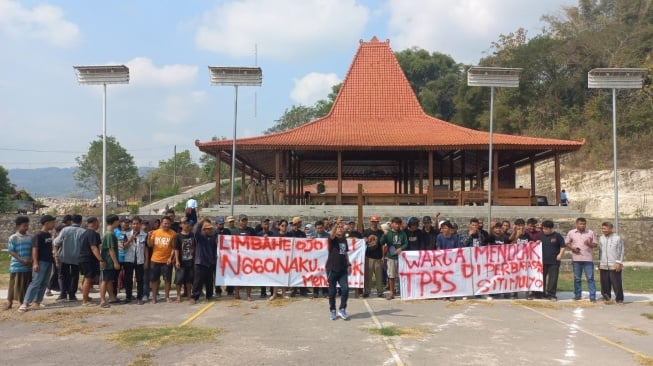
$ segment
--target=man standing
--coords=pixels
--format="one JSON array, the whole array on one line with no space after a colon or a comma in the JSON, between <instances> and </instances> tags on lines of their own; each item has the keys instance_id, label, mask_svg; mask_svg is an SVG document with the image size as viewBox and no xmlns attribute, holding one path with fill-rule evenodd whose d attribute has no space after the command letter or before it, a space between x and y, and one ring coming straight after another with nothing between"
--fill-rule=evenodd
<instances>
[{"instance_id":1,"label":"man standing","mask_svg":"<svg viewBox=\"0 0 653 366\"><path fill-rule=\"evenodd\" d=\"M87 219L87 228L82 234L80 238L79 268L81 273L84 277L82 285L82 306L88 306L92 305L92 300L89 295L95 281L100 272L100 263L102 259L99 247L101 244L101 238L97 231L99 224L97 217L91 217Z\"/></svg>"},{"instance_id":2,"label":"man standing","mask_svg":"<svg viewBox=\"0 0 653 366\"><path fill-rule=\"evenodd\" d=\"M594 232L586 228L587 223L585 218L580 217L576 221L576 229L570 230L567 235L565 242L567 247L572 253L572 260L574 275L574 300L581 300L582 273L584 272L588 285L590 299L591 303L596 301L596 290L594 278L593 249L598 246L597 238Z\"/></svg>"},{"instance_id":3,"label":"man standing","mask_svg":"<svg viewBox=\"0 0 653 366\"><path fill-rule=\"evenodd\" d=\"M422 232L422 242L424 250L435 250L437 237L439 233L439 228L434 226L433 225L433 221L430 216L424 216L422 220L423 225ZM435 216L435 222L437 222L440 215L439 211Z\"/></svg>"},{"instance_id":4,"label":"man standing","mask_svg":"<svg viewBox=\"0 0 653 366\"><path fill-rule=\"evenodd\" d=\"M120 264L118 260L118 239L116 236L115 230L120 223L120 221L117 215L109 215L106 219L106 231L102 239L101 250L102 259L100 263L100 307L105 308L109 308L111 304L117 304L119 301L116 296L117 292L114 288L114 284L120 270ZM109 293L109 302L106 301L106 294Z\"/></svg>"},{"instance_id":5,"label":"man standing","mask_svg":"<svg viewBox=\"0 0 653 366\"><path fill-rule=\"evenodd\" d=\"M156 304L158 299L158 292L161 276L163 276L164 282L165 300L169 303L173 301L170 299L171 277L171 267L173 255L173 249L176 232L171 229L172 219L166 216L161 219L161 227L151 233L148 242L148 248L152 250L152 255L150 264L151 268L151 288L153 293L151 300L152 304Z\"/></svg>"},{"instance_id":6,"label":"man standing","mask_svg":"<svg viewBox=\"0 0 653 366\"><path fill-rule=\"evenodd\" d=\"M383 273L383 265L382 261L383 255L383 249L379 242L384 233L379 226L379 217L373 214L370 219L370 227L364 231L363 236L366 242L364 281L364 290L363 297L369 297L371 292L372 278L374 277L376 283L377 297L384 297Z\"/></svg>"},{"instance_id":7,"label":"man standing","mask_svg":"<svg viewBox=\"0 0 653 366\"><path fill-rule=\"evenodd\" d=\"M383 235L380 242L383 247L384 260L387 262L387 271L389 287L389 294L386 299L390 300L394 299L395 291L395 281L398 276L398 256L402 250L406 250L408 246L408 240L405 232L401 230L402 220L398 217L394 217L391 221L391 230Z\"/></svg>"},{"instance_id":8,"label":"man standing","mask_svg":"<svg viewBox=\"0 0 653 366\"><path fill-rule=\"evenodd\" d=\"M57 256L60 263L59 270L60 294L57 300L62 301L67 299L70 301L77 301L76 294L78 288L79 276L79 260L80 240L82 235L86 230L80 227L83 219L81 215L76 214L72 216L72 225L64 227L60 233L54 241L54 245L57 250Z\"/></svg>"},{"instance_id":9,"label":"man standing","mask_svg":"<svg viewBox=\"0 0 653 366\"><path fill-rule=\"evenodd\" d=\"M248 226L248 219L247 215L241 214L239 217L239 222L237 228L231 232L231 235L248 236L256 236L256 232L253 228ZM248 301L253 301L253 298L251 296L251 289L250 285L245 287L246 292L246 296ZM239 291L239 287L234 286L234 299L240 299Z\"/></svg>"},{"instance_id":10,"label":"man standing","mask_svg":"<svg viewBox=\"0 0 653 366\"><path fill-rule=\"evenodd\" d=\"M469 229L465 232L461 233L460 238L460 242L462 247L474 247L483 246L487 245L487 237L480 231L479 224L479 219L475 218L471 218L469 224Z\"/></svg>"},{"instance_id":11,"label":"man standing","mask_svg":"<svg viewBox=\"0 0 653 366\"><path fill-rule=\"evenodd\" d=\"M39 233L33 237L32 244L32 280L27 289L24 300L18 311L24 312L28 310L28 305L31 304L31 308L36 309L40 308L50 276L52 267L54 261L51 231L55 223L55 218L50 215L45 215L40 218L41 228Z\"/></svg>"},{"instance_id":12,"label":"man standing","mask_svg":"<svg viewBox=\"0 0 653 366\"><path fill-rule=\"evenodd\" d=\"M125 249L125 259L124 263L125 275L125 292L126 296L125 301L129 303L132 299L133 279L135 273L137 288L137 293L136 298L139 305L143 305L144 281L144 271L146 256L147 238L147 234L141 218L137 216L132 219L131 231L126 234L130 238L124 243Z\"/></svg>"},{"instance_id":13,"label":"man standing","mask_svg":"<svg viewBox=\"0 0 653 366\"><path fill-rule=\"evenodd\" d=\"M198 204L196 200L192 197L186 202L185 209L185 215L186 219L190 221L191 225L197 223L197 216Z\"/></svg>"},{"instance_id":14,"label":"man standing","mask_svg":"<svg viewBox=\"0 0 653 366\"><path fill-rule=\"evenodd\" d=\"M207 301L212 300L215 281L215 277L214 270L216 266L217 246L217 237L220 233L215 231L210 219L205 219L196 225L194 236L196 243L194 261L194 271L192 291L192 298L189 304L194 304L198 301L204 287L205 294ZM224 217L218 217L216 221L224 223Z\"/></svg>"},{"instance_id":15,"label":"man standing","mask_svg":"<svg viewBox=\"0 0 653 366\"><path fill-rule=\"evenodd\" d=\"M538 239L542 244L543 281L544 296L553 301L557 301L557 286L560 262L565 250L564 240L560 234L553 231L554 222L546 219L542 224L542 230L539 235Z\"/></svg>"},{"instance_id":16,"label":"man standing","mask_svg":"<svg viewBox=\"0 0 653 366\"><path fill-rule=\"evenodd\" d=\"M607 303L611 301L611 289L615 294L615 299L617 304L623 304L624 298L622 282L623 255L624 251L624 244L622 238L617 234L613 233L613 224L609 222L603 222L601 228L603 234L600 238L599 256L600 258L599 264L600 274L601 292L604 300Z\"/></svg>"},{"instance_id":17,"label":"man standing","mask_svg":"<svg viewBox=\"0 0 653 366\"><path fill-rule=\"evenodd\" d=\"M408 243L408 247L406 250L414 251L423 250L423 242L422 244L423 234L419 227L419 219L416 217L411 217L408 221L407 225L408 225L405 231L407 237Z\"/></svg>"},{"instance_id":18,"label":"man standing","mask_svg":"<svg viewBox=\"0 0 653 366\"><path fill-rule=\"evenodd\" d=\"M18 300L21 305L24 301L25 295L32 278L32 259L31 255L32 245L32 236L27 233L29 226L29 218L25 216L18 216L15 220L17 232L9 237L7 250L11 258L9 270L10 274L7 302L3 310L7 310L12 308L14 299Z\"/></svg>"},{"instance_id":19,"label":"man standing","mask_svg":"<svg viewBox=\"0 0 653 366\"><path fill-rule=\"evenodd\" d=\"M231 235L231 230L225 227L225 216L219 216L215 218L217 227L216 232L216 239L217 241L217 236L222 235ZM219 298L222 294L222 288L219 286L215 286L215 293ZM227 295L233 295L233 286L227 286ZM216 268L216 263L214 262L212 269L213 274L213 278L215 278ZM199 237L198 240L199 242Z\"/></svg>"},{"instance_id":20,"label":"man standing","mask_svg":"<svg viewBox=\"0 0 653 366\"><path fill-rule=\"evenodd\" d=\"M175 281L177 293L176 300L179 304L182 299L182 287L185 287L185 292L189 300L191 296L191 288L193 284L193 279L195 260L196 243L195 236L192 232L192 222L186 217L181 218L181 232L176 235L174 247L175 269ZM208 286L212 289L213 286Z\"/></svg>"},{"instance_id":21,"label":"man standing","mask_svg":"<svg viewBox=\"0 0 653 366\"><path fill-rule=\"evenodd\" d=\"M347 240L344 235L343 224L340 218L331 233L328 245L328 258L325 266L329 287L329 297L330 319L335 321L338 316L347 321L349 317L346 312L347 302L349 293L348 282L348 276L351 272L352 267L349 261ZM341 298L338 312L336 314L336 285L340 284L341 294Z\"/></svg>"}]
</instances>

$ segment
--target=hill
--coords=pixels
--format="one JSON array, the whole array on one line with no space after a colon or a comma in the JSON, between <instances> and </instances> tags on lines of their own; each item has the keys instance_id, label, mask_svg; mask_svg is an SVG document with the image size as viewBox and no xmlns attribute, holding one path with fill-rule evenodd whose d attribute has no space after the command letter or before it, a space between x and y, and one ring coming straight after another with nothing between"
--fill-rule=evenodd
<instances>
[{"instance_id":1,"label":"hill","mask_svg":"<svg viewBox=\"0 0 653 366\"><path fill-rule=\"evenodd\" d=\"M79 189L74 178L74 173L77 168L64 168L49 167L45 168L25 169L8 169L8 175L11 183L15 185L16 189L26 189L33 197L64 197L87 198L93 198L96 196L91 192L86 192ZM145 174L151 168L145 167L138 168L140 176Z\"/></svg>"}]
</instances>

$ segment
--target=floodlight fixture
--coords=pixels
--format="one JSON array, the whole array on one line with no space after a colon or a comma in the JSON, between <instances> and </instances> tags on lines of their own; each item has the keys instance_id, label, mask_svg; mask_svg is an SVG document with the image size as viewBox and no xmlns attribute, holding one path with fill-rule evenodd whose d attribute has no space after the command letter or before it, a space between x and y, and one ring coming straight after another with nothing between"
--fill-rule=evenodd
<instances>
[{"instance_id":1,"label":"floodlight fixture","mask_svg":"<svg viewBox=\"0 0 653 366\"><path fill-rule=\"evenodd\" d=\"M616 89L641 89L643 85L643 79L649 71L647 69L639 68L597 68L588 71L588 88L592 89L601 88L612 89L612 96L613 150L614 190L614 228L616 233L619 234L619 214L618 191L617 154L617 141L616 118L617 111L616 100Z\"/></svg>"},{"instance_id":2,"label":"floodlight fixture","mask_svg":"<svg viewBox=\"0 0 653 366\"><path fill-rule=\"evenodd\" d=\"M238 107L238 86L261 86L262 82L262 69L259 67L223 67L209 66L210 76L210 84L216 86L234 86L235 93L234 96L234 121L232 145L232 151L230 195L231 215L234 216L234 189L236 157L237 116ZM219 190L219 181L218 188Z\"/></svg>"},{"instance_id":3,"label":"floodlight fixture","mask_svg":"<svg viewBox=\"0 0 653 366\"><path fill-rule=\"evenodd\" d=\"M515 88L519 86L519 79L522 69L518 68L490 67L484 67L474 66L469 68L467 72L468 80L468 86L491 87L490 110L490 121L488 153L488 217L487 222L491 222L492 218L492 182L493 178L492 174L493 162L493 120L494 98L494 87L506 87Z\"/></svg>"},{"instance_id":4,"label":"floodlight fixture","mask_svg":"<svg viewBox=\"0 0 653 366\"><path fill-rule=\"evenodd\" d=\"M83 85L103 85L103 113L102 136L102 186L101 193L102 215L102 233L106 228L106 138L106 88L107 84L129 84L129 70L127 66L123 65L97 65L93 66L73 66L77 75L78 82Z\"/></svg>"}]
</instances>

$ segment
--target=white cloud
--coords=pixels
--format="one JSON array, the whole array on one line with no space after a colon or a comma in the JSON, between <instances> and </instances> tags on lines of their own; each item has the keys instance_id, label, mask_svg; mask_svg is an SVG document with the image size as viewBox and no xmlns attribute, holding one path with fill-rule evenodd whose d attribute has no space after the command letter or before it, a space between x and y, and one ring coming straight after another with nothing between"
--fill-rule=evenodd
<instances>
[{"instance_id":1,"label":"white cloud","mask_svg":"<svg viewBox=\"0 0 653 366\"><path fill-rule=\"evenodd\" d=\"M457 62L477 62L483 51L489 50L491 42L497 40L500 34L507 34L523 27L533 35L538 32L539 17L556 9L570 0L543 1L539 0L470 0L448 1L416 0L388 0L387 9L389 18L388 29L394 50L402 50L414 46L451 55Z\"/></svg>"},{"instance_id":2,"label":"white cloud","mask_svg":"<svg viewBox=\"0 0 653 366\"><path fill-rule=\"evenodd\" d=\"M49 5L39 5L31 9L25 7L18 2L9 0L0 0L0 33L5 33L17 39L34 39L43 40L55 46L66 47L74 46L80 41L80 32L77 25L65 19L61 8Z\"/></svg>"},{"instance_id":3,"label":"white cloud","mask_svg":"<svg viewBox=\"0 0 653 366\"><path fill-rule=\"evenodd\" d=\"M321 73L311 72L299 80L295 79L295 84L290 96L294 102L309 106L321 99L326 99L332 90L332 87L342 81L335 73L323 74Z\"/></svg>"},{"instance_id":4,"label":"white cloud","mask_svg":"<svg viewBox=\"0 0 653 366\"><path fill-rule=\"evenodd\" d=\"M369 9L353 0L308 0L304 1L288 0L241 0L222 4L204 13L195 36L195 43L198 48L237 57L254 56L254 44L257 44L260 57L284 60L309 56L315 57L325 53L329 53L341 47L350 47L362 34L369 17Z\"/></svg>"},{"instance_id":5,"label":"white cloud","mask_svg":"<svg viewBox=\"0 0 653 366\"><path fill-rule=\"evenodd\" d=\"M168 96L164 99L163 104L159 110L159 116L162 120L174 125L178 125L186 123L191 126L194 115L195 107L206 99L206 93L202 91L194 91L184 95L172 95Z\"/></svg>"},{"instance_id":6,"label":"white cloud","mask_svg":"<svg viewBox=\"0 0 653 366\"><path fill-rule=\"evenodd\" d=\"M158 67L154 65L151 59L143 57L138 57L131 60L126 63L130 70L130 83L135 84L165 86L174 86L189 83L193 81L197 75L198 71L198 66L182 65L177 64Z\"/></svg>"}]
</instances>

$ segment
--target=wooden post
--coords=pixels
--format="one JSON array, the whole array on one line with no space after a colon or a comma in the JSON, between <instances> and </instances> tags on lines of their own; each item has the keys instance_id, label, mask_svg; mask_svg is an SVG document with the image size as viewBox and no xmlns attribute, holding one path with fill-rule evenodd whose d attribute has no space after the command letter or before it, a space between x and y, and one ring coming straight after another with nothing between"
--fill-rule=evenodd
<instances>
[{"instance_id":1,"label":"wooden post","mask_svg":"<svg viewBox=\"0 0 653 366\"><path fill-rule=\"evenodd\" d=\"M535 183L536 185L535 174L535 162L533 157L531 155L530 168L530 178L531 192L531 196L535 196L536 192L536 188Z\"/></svg>"},{"instance_id":2,"label":"wooden post","mask_svg":"<svg viewBox=\"0 0 653 366\"><path fill-rule=\"evenodd\" d=\"M461 161L460 165L461 173L460 180L461 178L461 191L463 191L466 189L465 184L466 186L465 178L466 178L465 174L466 166L465 162L466 158L464 150L462 153L461 151Z\"/></svg>"},{"instance_id":3,"label":"wooden post","mask_svg":"<svg viewBox=\"0 0 653 366\"><path fill-rule=\"evenodd\" d=\"M432 205L433 203L433 191L434 187L433 166L433 151L429 151L428 154L428 180L427 201L427 205Z\"/></svg>"},{"instance_id":4,"label":"wooden post","mask_svg":"<svg viewBox=\"0 0 653 366\"><path fill-rule=\"evenodd\" d=\"M493 178L492 200L493 201L497 200L499 188L499 174L498 167L499 155L499 151L495 150L493 156L493 175L492 180Z\"/></svg>"},{"instance_id":5,"label":"wooden post","mask_svg":"<svg viewBox=\"0 0 653 366\"><path fill-rule=\"evenodd\" d=\"M342 151L338 151L337 156L337 185L336 204L341 205L342 203Z\"/></svg>"},{"instance_id":6,"label":"wooden post","mask_svg":"<svg viewBox=\"0 0 653 366\"><path fill-rule=\"evenodd\" d=\"M280 185L280 152L276 150L275 155L275 181L273 186L272 203L275 204L280 204L280 202L277 202L278 194L278 189Z\"/></svg>"},{"instance_id":7,"label":"wooden post","mask_svg":"<svg viewBox=\"0 0 653 366\"><path fill-rule=\"evenodd\" d=\"M215 187L215 197L218 203L218 206L221 202L221 181L220 168L222 157L221 159L222 151L218 151L216 155L216 165L215 170L216 168L215 177L216 184Z\"/></svg>"},{"instance_id":8,"label":"wooden post","mask_svg":"<svg viewBox=\"0 0 653 366\"><path fill-rule=\"evenodd\" d=\"M560 157L558 153L556 153L554 157L554 162L555 170L554 174L555 180L555 185L556 195L555 200L556 204L560 205L561 204L560 200L561 192L561 183L560 178L561 180L560 169Z\"/></svg>"},{"instance_id":9,"label":"wooden post","mask_svg":"<svg viewBox=\"0 0 653 366\"><path fill-rule=\"evenodd\" d=\"M364 231L363 226L363 185L360 183L358 183L357 196L357 202L358 214L357 227L358 231L362 233Z\"/></svg>"},{"instance_id":10,"label":"wooden post","mask_svg":"<svg viewBox=\"0 0 653 366\"><path fill-rule=\"evenodd\" d=\"M247 189L245 181L246 181L246 170L244 164L241 167L241 204L245 205L246 203L247 205L246 196L246 191Z\"/></svg>"}]
</instances>

